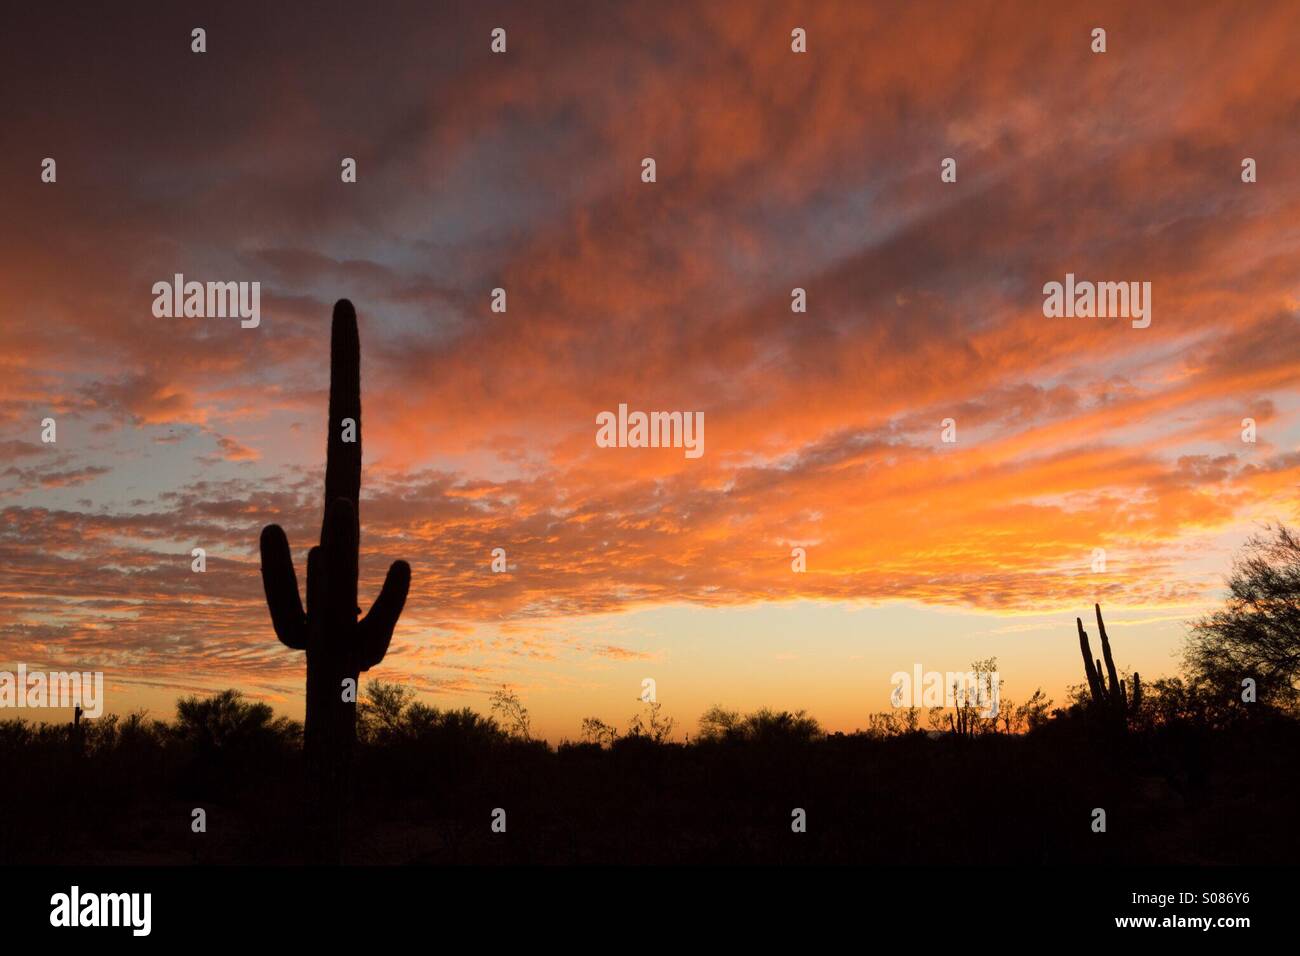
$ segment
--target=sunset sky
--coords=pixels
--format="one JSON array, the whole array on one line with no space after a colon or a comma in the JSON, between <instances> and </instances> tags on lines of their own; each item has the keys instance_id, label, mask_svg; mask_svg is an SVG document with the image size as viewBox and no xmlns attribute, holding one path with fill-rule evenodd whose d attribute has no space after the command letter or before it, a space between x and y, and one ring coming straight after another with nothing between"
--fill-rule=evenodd
<instances>
[{"instance_id":1,"label":"sunset sky","mask_svg":"<svg viewBox=\"0 0 1300 956\"><path fill-rule=\"evenodd\" d=\"M108 710L169 716L176 695L234 686L300 718L305 661L274 638L262 593L256 540L265 523L285 525L301 577L322 516L330 307L347 296L359 312L363 367L362 606L369 606L392 559L410 561L413 587L386 660L368 675L406 682L429 704L486 709L493 688L515 687L546 738L577 737L584 715L625 727L647 676L682 733L707 706L806 708L831 729L851 731L888 706L892 672L958 669L995 654L1012 700L1041 688L1058 702L1083 678L1073 620L1101 601L1119 664L1149 678L1175 673L1187 622L1218 602L1233 551L1267 521L1300 521L1300 4L609 2L588 3L319 3L307 17L272 4L127 4L99 20L54 3L7 13L0 96L0 668L104 670ZM597 448L595 415L625 402L633 409L703 411L706 451ZM153 317L151 285L179 273L196 280L261 282L261 320ZM1152 320L1043 317L1043 284L1078 279L1152 282ZM207 549L207 573L190 572L192 547ZM508 313L489 310L492 288L507 289ZM207 53L191 53L191 28L207 29ZM791 313L792 288L807 289L808 313ZM357 159L358 182L340 182L342 158ZM792 28L807 30L808 53L790 51ZM1092 28L1107 29L1107 53L1090 51ZM507 550L509 574L490 571L495 547ZM943 158L957 159L957 183L940 182ZM40 442L43 418L57 419L57 443ZM42 158L57 160L57 183L41 183ZM791 572L794 546L807 548L807 573ZM496 26L507 29L507 53L488 49ZM657 160L657 183L641 182L642 158ZM1257 161L1258 183L1241 182L1244 157ZM1242 418L1256 419L1258 442L1242 442ZM944 418L956 420L957 443L939 441ZM1106 548L1106 573L1092 572L1093 549Z\"/></svg>"}]
</instances>

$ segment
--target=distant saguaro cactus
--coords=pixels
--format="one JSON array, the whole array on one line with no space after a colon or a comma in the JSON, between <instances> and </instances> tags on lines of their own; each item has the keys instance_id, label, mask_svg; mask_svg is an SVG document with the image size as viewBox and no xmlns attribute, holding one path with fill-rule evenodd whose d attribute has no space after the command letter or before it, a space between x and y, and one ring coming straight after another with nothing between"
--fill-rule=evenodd
<instances>
[{"instance_id":1,"label":"distant saguaro cactus","mask_svg":"<svg viewBox=\"0 0 1300 956\"><path fill-rule=\"evenodd\" d=\"M260 542L263 584L274 629L283 645L307 652L305 747L309 762L335 782L347 764L356 736L356 688L359 674L383 660L408 593L411 571L406 561L394 561L379 595L368 613L358 621L359 497L362 461L359 333L353 305L346 298L335 303L332 320L327 455L323 520L320 545L311 549L307 559L306 608L301 600L286 533L274 523L263 529ZM345 695L345 681L350 680L353 693Z\"/></svg>"},{"instance_id":2,"label":"distant saguaro cactus","mask_svg":"<svg viewBox=\"0 0 1300 956\"><path fill-rule=\"evenodd\" d=\"M81 724L84 713L80 703L75 703L74 707L73 720L71 728L71 737L75 749L80 752L84 749L85 735L85 729Z\"/></svg>"},{"instance_id":3,"label":"distant saguaro cactus","mask_svg":"<svg viewBox=\"0 0 1300 956\"><path fill-rule=\"evenodd\" d=\"M1126 728L1129 714L1135 713L1140 709L1142 698L1142 688L1139 674L1134 671L1131 697L1125 686L1125 682L1119 679L1099 604L1094 604L1095 611L1105 664L1106 674L1102 673L1102 660L1093 658L1088 637L1080 618L1076 618L1081 651L1094 710L1110 717L1121 727Z\"/></svg>"}]
</instances>

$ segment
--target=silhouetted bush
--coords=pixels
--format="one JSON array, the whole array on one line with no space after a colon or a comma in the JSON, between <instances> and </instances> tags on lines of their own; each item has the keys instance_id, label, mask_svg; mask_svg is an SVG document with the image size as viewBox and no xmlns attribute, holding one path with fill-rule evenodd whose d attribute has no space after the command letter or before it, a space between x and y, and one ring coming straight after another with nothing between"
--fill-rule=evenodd
<instances>
[{"instance_id":1,"label":"silhouetted bush","mask_svg":"<svg viewBox=\"0 0 1300 956\"><path fill-rule=\"evenodd\" d=\"M358 862L864 862L868 863L1289 862L1300 848L1292 823L1300 776L1292 756L1300 742L1300 724L1280 710L1261 709L1241 718L1217 705L1214 690L1177 679L1153 682L1123 742L1101 737L1081 705L1066 706L1025 734L990 732L970 737L919 729L917 713L895 722L896 733L825 733L807 713L761 709L747 715L712 707L690 745L657 738L648 714L640 732L551 748L468 709L444 710L416 701L409 690L376 681L368 685L359 711L357 777L346 859ZM84 747L76 748L69 726L0 721L0 862L295 862L312 858L300 810L305 793L300 726L233 692L178 701L176 719L168 724L138 714L84 721ZM1107 809L1109 833L1092 834L1089 814L1097 806ZM791 832L791 813L796 806L808 814L807 833ZM492 812L500 807L509 817L506 833L491 832ZM208 832L190 832L193 809L207 812Z\"/></svg>"},{"instance_id":2,"label":"silhouetted bush","mask_svg":"<svg viewBox=\"0 0 1300 956\"><path fill-rule=\"evenodd\" d=\"M699 723L699 740L706 742L742 742L764 745L807 743L824 735L818 721L801 710L794 713L763 708L750 714L742 716L738 713L714 706L701 716Z\"/></svg>"}]
</instances>

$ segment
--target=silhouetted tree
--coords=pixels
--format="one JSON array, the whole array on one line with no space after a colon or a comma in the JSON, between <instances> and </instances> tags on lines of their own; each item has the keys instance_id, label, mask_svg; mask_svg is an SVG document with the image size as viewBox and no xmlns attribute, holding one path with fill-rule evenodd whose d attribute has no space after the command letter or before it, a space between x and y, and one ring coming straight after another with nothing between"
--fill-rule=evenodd
<instances>
[{"instance_id":1,"label":"silhouetted tree","mask_svg":"<svg viewBox=\"0 0 1300 956\"><path fill-rule=\"evenodd\" d=\"M698 719L699 739L707 741L723 739L736 731L741 721L741 714L737 711L729 711L716 704L707 710Z\"/></svg>"},{"instance_id":2,"label":"silhouetted tree","mask_svg":"<svg viewBox=\"0 0 1300 956\"><path fill-rule=\"evenodd\" d=\"M759 744L806 743L825 734L818 721L803 710L794 712L773 710L765 707L743 716L737 712L729 711L714 705L699 720L699 740L706 742L719 741L742 741Z\"/></svg>"},{"instance_id":3,"label":"silhouetted tree","mask_svg":"<svg viewBox=\"0 0 1300 956\"><path fill-rule=\"evenodd\" d=\"M1002 731L1010 734L1026 733L1045 725L1048 720L1048 713L1053 701L1045 696L1041 688L1038 688L1025 703L1017 705L1011 699L1001 699L999 710L999 718L1002 723Z\"/></svg>"},{"instance_id":4,"label":"silhouetted tree","mask_svg":"<svg viewBox=\"0 0 1300 956\"><path fill-rule=\"evenodd\" d=\"M1228 593L1225 607L1198 620L1192 627L1186 651L1186 665L1193 679L1204 681L1218 693L1239 703L1244 679L1254 679L1259 701L1292 710L1300 701L1296 685L1300 678L1300 538L1284 525L1268 526L1263 534L1252 536L1244 545L1227 580Z\"/></svg>"},{"instance_id":5,"label":"silhouetted tree","mask_svg":"<svg viewBox=\"0 0 1300 956\"><path fill-rule=\"evenodd\" d=\"M595 717L582 718L582 738L584 742L606 747L612 746L618 738L617 728Z\"/></svg>"},{"instance_id":6,"label":"silhouetted tree","mask_svg":"<svg viewBox=\"0 0 1300 956\"><path fill-rule=\"evenodd\" d=\"M878 738L884 738L908 735L919 731L920 708L912 706L890 711L879 712L868 715L867 735ZM933 708L933 710L942 713L942 708ZM931 724L935 724L932 717Z\"/></svg>"},{"instance_id":7,"label":"silhouetted tree","mask_svg":"<svg viewBox=\"0 0 1300 956\"><path fill-rule=\"evenodd\" d=\"M498 715L507 732L512 736L526 742L531 741L531 725L528 711L515 691L504 685L491 696L491 713Z\"/></svg>"},{"instance_id":8,"label":"silhouetted tree","mask_svg":"<svg viewBox=\"0 0 1300 956\"><path fill-rule=\"evenodd\" d=\"M373 680L366 683L365 695L358 713L358 734L363 741L382 741L402 736L407 730L405 718L409 709L414 703L414 691L399 684L380 680Z\"/></svg>"},{"instance_id":9,"label":"silhouetted tree","mask_svg":"<svg viewBox=\"0 0 1300 956\"><path fill-rule=\"evenodd\" d=\"M504 743L510 738L494 718L483 716L467 707L456 710L441 710L415 701L405 711L404 727L411 739L417 742L434 742L466 749L491 747Z\"/></svg>"},{"instance_id":10,"label":"silhouetted tree","mask_svg":"<svg viewBox=\"0 0 1300 956\"><path fill-rule=\"evenodd\" d=\"M297 728L294 722L285 717L277 717L268 703L246 701L238 690L229 689L205 698L191 695L178 699L176 707L177 718L174 730L175 736L205 755L234 751L272 741L288 741L296 737Z\"/></svg>"},{"instance_id":11,"label":"silhouetted tree","mask_svg":"<svg viewBox=\"0 0 1300 956\"><path fill-rule=\"evenodd\" d=\"M969 737L997 731L1002 681L997 675L998 666L996 656L972 662L970 674L974 680L974 686L966 686L962 683L955 683L953 687L955 706L948 718L950 731L960 736ZM994 709L994 701L998 702L998 711Z\"/></svg>"},{"instance_id":12,"label":"silhouetted tree","mask_svg":"<svg viewBox=\"0 0 1300 956\"><path fill-rule=\"evenodd\" d=\"M625 738L645 738L656 744L663 744L670 738L675 722L673 718L663 716L661 712L662 704L657 701L647 702L647 712L644 718L639 714L634 715L629 721Z\"/></svg>"}]
</instances>

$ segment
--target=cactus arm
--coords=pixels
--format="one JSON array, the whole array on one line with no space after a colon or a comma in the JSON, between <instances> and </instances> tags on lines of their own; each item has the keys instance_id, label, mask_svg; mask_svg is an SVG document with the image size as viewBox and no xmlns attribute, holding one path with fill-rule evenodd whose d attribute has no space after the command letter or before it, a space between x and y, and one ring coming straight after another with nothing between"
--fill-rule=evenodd
<instances>
[{"instance_id":1,"label":"cactus arm","mask_svg":"<svg viewBox=\"0 0 1300 956\"><path fill-rule=\"evenodd\" d=\"M391 640L392 634L405 603L410 583L410 567L407 562L398 560L392 564L380 593L370 610L359 623L358 634L358 662L362 671L368 670L383 660Z\"/></svg>"},{"instance_id":2,"label":"cactus arm","mask_svg":"<svg viewBox=\"0 0 1300 956\"><path fill-rule=\"evenodd\" d=\"M1094 605L1104 660L1104 670L1102 658L1093 659L1087 634L1080 618L1076 618L1080 646L1092 700L1091 711L1124 733L1128 730L1129 716L1138 712L1142 704L1143 690L1138 672L1133 673L1131 681L1127 682L1119 678L1099 603Z\"/></svg>"},{"instance_id":3,"label":"cactus arm","mask_svg":"<svg viewBox=\"0 0 1300 956\"><path fill-rule=\"evenodd\" d=\"M1101 612L1099 603L1094 605L1099 631L1103 654L1109 679L1112 705L1122 714L1125 702L1123 693L1112 654Z\"/></svg>"},{"instance_id":4,"label":"cactus arm","mask_svg":"<svg viewBox=\"0 0 1300 956\"><path fill-rule=\"evenodd\" d=\"M1089 641L1080 618L1076 618L1081 651L1084 661L1086 675L1090 692L1094 703L1099 704L1103 702L1104 690L1100 685L1099 674L1093 663Z\"/></svg>"},{"instance_id":5,"label":"cactus arm","mask_svg":"<svg viewBox=\"0 0 1300 956\"><path fill-rule=\"evenodd\" d=\"M307 638L306 616L300 597L288 541L283 529L273 524L264 528L260 538L261 568L265 594L274 629L281 642L291 649L302 650L306 648Z\"/></svg>"}]
</instances>

